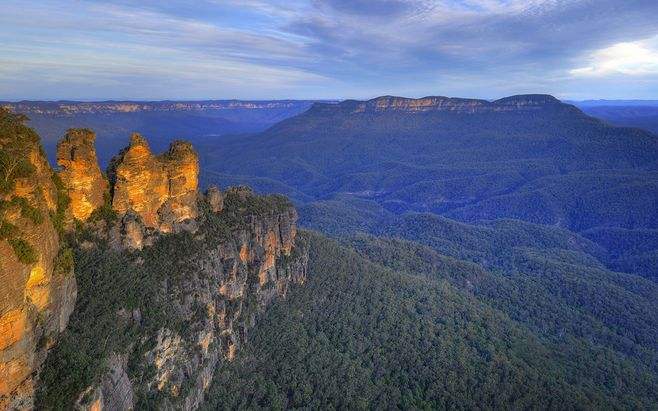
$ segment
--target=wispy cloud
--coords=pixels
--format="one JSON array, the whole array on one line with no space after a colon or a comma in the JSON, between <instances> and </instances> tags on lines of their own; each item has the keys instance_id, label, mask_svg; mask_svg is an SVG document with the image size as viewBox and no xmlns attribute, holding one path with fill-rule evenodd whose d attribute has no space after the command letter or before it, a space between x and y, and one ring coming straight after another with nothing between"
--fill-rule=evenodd
<instances>
[{"instance_id":1,"label":"wispy cloud","mask_svg":"<svg viewBox=\"0 0 658 411\"><path fill-rule=\"evenodd\" d=\"M108 97L169 98L368 97L380 94L449 94L491 98L518 92L550 92L566 97L581 95L585 83L592 97L606 97L623 76L643 78L643 95L626 97L654 97L658 95L657 50L655 38L658 34L658 4L653 0L235 0L166 1L145 0L139 3L125 0L66 2L62 0L5 0L0 18L0 42L4 47L0 60L0 98L83 98Z\"/></svg>"}]
</instances>

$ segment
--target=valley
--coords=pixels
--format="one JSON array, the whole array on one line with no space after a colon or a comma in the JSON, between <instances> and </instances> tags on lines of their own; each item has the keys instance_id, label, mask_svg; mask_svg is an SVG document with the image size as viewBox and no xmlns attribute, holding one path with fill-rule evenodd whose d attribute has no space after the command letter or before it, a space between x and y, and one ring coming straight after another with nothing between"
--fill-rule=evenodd
<instances>
[{"instance_id":1,"label":"valley","mask_svg":"<svg viewBox=\"0 0 658 411\"><path fill-rule=\"evenodd\" d=\"M110 134L95 135L92 130L68 130L55 153L68 201L59 236L73 260L77 295L67 326L50 335L49 351L32 366L40 371L34 399L37 408L149 407L156 405L186 409L287 408L449 408L453 407L578 409L587 408L650 409L658 400L658 272L658 138L644 130L612 126L548 95L526 95L491 101L432 97L417 100L386 96L367 101L315 103L261 131L190 138L193 143L174 142L161 154L153 154L171 129L163 128L155 144L135 133L103 173L101 146L120 147ZM79 118L45 112L54 130L63 130ZM121 118L94 112L90 124L119 124ZM160 113L170 124L185 125L177 113Z\"/></svg>"}]
</instances>

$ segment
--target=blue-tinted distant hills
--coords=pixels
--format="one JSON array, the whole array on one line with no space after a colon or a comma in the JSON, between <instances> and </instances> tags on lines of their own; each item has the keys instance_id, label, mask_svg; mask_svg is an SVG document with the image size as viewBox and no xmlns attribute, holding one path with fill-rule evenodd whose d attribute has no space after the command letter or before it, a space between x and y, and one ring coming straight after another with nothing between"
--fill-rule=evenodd
<instances>
[{"instance_id":1,"label":"blue-tinted distant hills","mask_svg":"<svg viewBox=\"0 0 658 411\"><path fill-rule=\"evenodd\" d=\"M430 213L474 224L483 220L514 219L570 230L593 240L609 251L604 261L612 268L658 278L658 138L645 130L658 130L658 107L607 101L566 103L546 95L522 95L492 101L432 96L419 99L385 96L366 101L348 100L342 102L217 100L186 102L29 102L7 103L14 111L26 113L43 138L46 149L52 157L57 139L70 127L89 127L96 131L98 154L103 166L134 130L147 136L155 151L164 150L173 137L191 140L199 150L203 166L202 183L247 184L262 192L280 192L293 198L301 207L301 216L306 225L328 232L370 231L395 217L413 213Z\"/></svg>"},{"instance_id":2,"label":"blue-tinted distant hills","mask_svg":"<svg viewBox=\"0 0 658 411\"><path fill-rule=\"evenodd\" d=\"M130 133L137 132L147 135L154 151L165 150L173 138L181 138L189 140L194 143L216 139L226 134L236 134L263 131L275 123L303 112L312 105L314 101L294 100L248 101L240 100L206 100L204 101L101 101L97 102L65 101L34 101L0 102L0 106L5 106L16 112L26 114L30 119L29 125L35 128L42 138L44 146L51 160L54 160L55 146L58 139L71 127L85 127L93 129L97 134L97 146L98 156L102 166L106 165L119 148L127 144Z\"/></svg>"},{"instance_id":3,"label":"blue-tinted distant hills","mask_svg":"<svg viewBox=\"0 0 658 411\"><path fill-rule=\"evenodd\" d=\"M261 133L239 138L227 138L217 145L203 147L207 170L206 180L223 184L247 183L262 191L284 192L302 205L301 215L307 225L327 231L374 230L402 215L413 213L431 213L474 224L484 220L512 219L566 229L592 239L611 250L606 260L610 266L658 279L658 272L653 268L658 248L655 233L658 228L658 137L637 128L617 127L588 115L575 106L545 95L511 96L493 101L433 97L410 99L388 96L366 101L349 100L336 104L317 103L304 113L281 122ZM644 238L650 249L637 250L635 238Z\"/></svg>"},{"instance_id":4,"label":"blue-tinted distant hills","mask_svg":"<svg viewBox=\"0 0 658 411\"><path fill-rule=\"evenodd\" d=\"M206 393L207 409L255 408L276 403L284 407L326 408L337 403L346 408L405 408L440 409L462 404L464 408L585 409L654 409L658 394L658 137L645 130L617 126L547 95L521 95L490 101L435 96L417 99L386 96L366 101L349 100L333 104L306 102L282 106L191 109L169 101L158 109L98 108L86 113L29 113L33 125L56 134L71 126L89 126L99 133L98 145L108 144L114 153L133 130L142 131L156 146L178 136L193 140L202 161L202 184L249 184L259 191L284 193L296 201L301 225L332 237L302 230L297 240L310 246L308 282L267 311L235 362L224 364Z\"/></svg>"},{"instance_id":5,"label":"blue-tinted distant hills","mask_svg":"<svg viewBox=\"0 0 658 411\"><path fill-rule=\"evenodd\" d=\"M564 101L567 103L573 104L579 107L597 107L612 106L616 107L623 106L630 107L628 106L639 107L658 107L658 100L612 100L600 99L598 100Z\"/></svg>"},{"instance_id":6,"label":"blue-tinted distant hills","mask_svg":"<svg viewBox=\"0 0 658 411\"><path fill-rule=\"evenodd\" d=\"M652 132L658 135L658 100L587 100L573 103L589 115L602 119L614 125L641 128Z\"/></svg>"}]
</instances>

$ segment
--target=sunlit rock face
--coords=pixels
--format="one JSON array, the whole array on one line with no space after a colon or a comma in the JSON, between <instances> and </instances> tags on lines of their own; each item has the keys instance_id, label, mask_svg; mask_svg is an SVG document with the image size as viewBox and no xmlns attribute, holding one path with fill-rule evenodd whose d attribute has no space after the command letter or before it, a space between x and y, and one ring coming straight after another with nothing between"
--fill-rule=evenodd
<instances>
[{"instance_id":1,"label":"sunlit rock face","mask_svg":"<svg viewBox=\"0 0 658 411\"><path fill-rule=\"evenodd\" d=\"M198 214L197 205L197 197L199 166L198 157L191 144L187 142L175 141L170 146L169 151L159 158L163 163L167 175L168 197L159 210L160 230L167 232L173 231L173 225L186 220L195 218Z\"/></svg>"},{"instance_id":2,"label":"sunlit rock face","mask_svg":"<svg viewBox=\"0 0 658 411\"><path fill-rule=\"evenodd\" d=\"M99 167L94 144L96 135L89 129L70 129L57 146L57 163L60 168L58 174L66 188L70 199L70 208L73 216L79 220L85 221L91 214L95 210L103 205L108 188L108 184Z\"/></svg>"},{"instance_id":3,"label":"sunlit rock face","mask_svg":"<svg viewBox=\"0 0 658 411\"><path fill-rule=\"evenodd\" d=\"M214 189L200 198L199 228L182 252L170 263L191 267L182 277L172 282L164 281L161 286L170 308L167 319L154 328L138 327L139 333L125 351L109 353L106 369L98 369L96 377L76 396L77 408L86 410L103 409L136 409L139 394L158 399L155 409L195 410L202 404L209 385L222 362L235 360L248 337L248 330L257 325L257 317L274 299L284 298L294 285L305 283L307 276L308 252L306 240L297 236L297 213L292 204L263 201L246 187L236 187L223 192ZM144 324L149 316L145 309L121 308L117 314L117 329L128 324ZM224 209L218 212L212 207L218 196L225 201ZM132 224L135 217L129 211L123 220ZM137 258L133 264L140 266L151 263ZM221 234L217 227L229 227L231 231ZM127 358L137 359L129 369ZM172 328L169 324L175 324L182 319L182 325ZM156 243L142 247L159 247Z\"/></svg>"},{"instance_id":4,"label":"sunlit rock face","mask_svg":"<svg viewBox=\"0 0 658 411\"><path fill-rule=\"evenodd\" d=\"M76 298L76 287L71 257L62 250L58 233L50 216L58 213L58 192L54 179L54 173L43 154L38 138L32 130L24 126L20 118L0 110L0 153L3 163L0 180L11 183L0 186L0 275L0 410L11 409L28 409L32 407L35 384L39 369L56 337L66 326Z\"/></svg>"},{"instance_id":5,"label":"sunlit rock face","mask_svg":"<svg viewBox=\"0 0 658 411\"><path fill-rule=\"evenodd\" d=\"M124 214L131 209L138 214L146 225L153 227L158 226L158 217L157 213L161 205L167 200L169 191L167 175L164 166L152 153L145 139L137 134L132 134L130 145L117 156L112 159L108 173L112 184L112 208L120 214Z\"/></svg>"},{"instance_id":6,"label":"sunlit rock face","mask_svg":"<svg viewBox=\"0 0 658 411\"><path fill-rule=\"evenodd\" d=\"M285 297L291 285L305 282L308 258L306 244L295 244L297 214L292 204L276 196L261 199L245 186L222 191L212 186L204 196L198 193L199 158L189 143L174 141L166 153L153 155L145 139L134 133L129 146L113 159L106 180L97 165L93 131L69 130L58 146L57 162L61 170L56 174L45 159L36 134L19 123L9 132L0 127L0 144L3 166L11 159L25 159L23 173L9 185L0 185L0 225L10 221L12 228L0 227L0 374L0 409L33 409L35 387L48 350L55 345L57 334L64 330L75 303L77 291L73 267L73 247L104 255L126 255L135 257L134 266L177 263L187 274L177 281L159 283L153 288L173 310L167 311L168 321L148 329L142 329L142 312L150 320L148 307L122 307L117 313L117 325L132 323L141 335L118 352L107 353L106 362L72 399L70 405L79 409L135 409L137 397L143 393L162 397L163 409L198 409L220 361L233 361L257 317L274 298ZM187 247L176 259L162 252L156 259L144 260L135 251L159 246L169 232L180 233ZM71 229L70 215L81 221L85 231L84 241L74 236L60 237L59 233ZM29 247L29 254L11 245L19 236ZM172 320L185 325L181 328L167 329ZM84 265L80 264L78 274L85 278ZM114 214L106 206L108 194ZM42 372L41 385L49 379ZM101 212L90 218L102 206Z\"/></svg>"},{"instance_id":7,"label":"sunlit rock face","mask_svg":"<svg viewBox=\"0 0 658 411\"><path fill-rule=\"evenodd\" d=\"M145 139L138 134L133 134L129 146L113 159L108 172L112 186L112 207L118 214L123 214L132 209L142 220L145 226L167 232L172 231L174 225L187 219L195 218L198 213L196 202L199 168L197 155L189 143L175 141L166 153L157 157L152 153Z\"/></svg>"}]
</instances>

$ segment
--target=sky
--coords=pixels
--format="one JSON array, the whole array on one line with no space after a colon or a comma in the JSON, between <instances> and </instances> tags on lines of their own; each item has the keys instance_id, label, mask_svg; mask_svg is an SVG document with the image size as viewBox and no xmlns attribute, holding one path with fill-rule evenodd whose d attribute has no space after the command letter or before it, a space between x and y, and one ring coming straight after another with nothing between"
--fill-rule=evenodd
<instances>
[{"instance_id":1,"label":"sky","mask_svg":"<svg viewBox=\"0 0 658 411\"><path fill-rule=\"evenodd\" d=\"M2 0L0 15L0 100L203 99L322 99L369 98L381 95L419 96L438 95L492 99L515 94L548 93L563 99L658 99L658 0L212 0L168 1Z\"/></svg>"}]
</instances>

